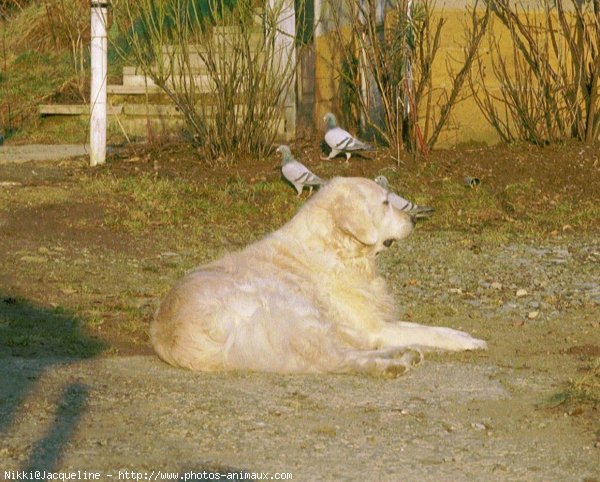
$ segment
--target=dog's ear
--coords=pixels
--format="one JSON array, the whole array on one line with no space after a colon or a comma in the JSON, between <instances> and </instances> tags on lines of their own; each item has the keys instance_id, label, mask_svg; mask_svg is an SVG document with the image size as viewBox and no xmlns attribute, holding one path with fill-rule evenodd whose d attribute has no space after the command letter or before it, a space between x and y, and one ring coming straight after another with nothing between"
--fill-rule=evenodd
<instances>
[{"instance_id":1,"label":"dog's ear","mask_svg":"<svg viewBox=\"0 0 600 482\"><path fill-rule=\"evenodd\" d=\"M368 210L365 196L361 193L352 193L352 196L347 194L339 197L334 209L334 218L336 226L344 232L350 235L365 245L371 246L377 243L379 233L373 222L372 215Z\"/></svg>"}]
</instances>

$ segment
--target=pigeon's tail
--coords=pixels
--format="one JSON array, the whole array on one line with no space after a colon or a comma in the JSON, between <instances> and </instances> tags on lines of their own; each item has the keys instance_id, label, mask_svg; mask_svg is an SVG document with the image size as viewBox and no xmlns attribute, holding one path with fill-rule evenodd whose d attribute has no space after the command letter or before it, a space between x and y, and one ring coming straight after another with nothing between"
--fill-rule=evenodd
<instances>
[{"instance_id":1,"label":"pigeon's tail","mask_svg":"<svg viewBox=\"0 0 600 482\"><path fill-rule=\"evenodd\" d=\"M435 212L434 208L423 206L421 206L415 205L413 209L409 213L414 216L417 219L421 219L428 218Z\"/></svg>"},{"instance_id":2,"label":"pigeon's tail","mask_svg":"<svg viewBox=\"0 0 600 482\"><path fill-rule=\"evenodd\" d=\"M430 217L433 214L434 210L433 208L424 206L420 206L409 201L396 195L393 195L391 200L394 207L401 211L405 212L410 215L417 219L421 219Z\"/></svg>"},{"instance_id":3,"label":"pigeon's tail","mask_svg":"<svg viewBox=\"0 0 600 482\"><path fill-rule=\"evenodd\" d=\"M353 138L350 138L342 142L338 145L338 148L343 151L373 151L374 147L357 139Z\"/></svg>"},{"instance_id":4,"label":"pigeon's tail","mask_svg":"<svg viewBox=\"0 0 600 482\"><path fill-rule=\"evenodd\" d=\"M308 184L314 186L321 186L327 183L326 182L326 181L319 177L315 175L313 175L310 179Z\"/></svg>"}]
</instances>

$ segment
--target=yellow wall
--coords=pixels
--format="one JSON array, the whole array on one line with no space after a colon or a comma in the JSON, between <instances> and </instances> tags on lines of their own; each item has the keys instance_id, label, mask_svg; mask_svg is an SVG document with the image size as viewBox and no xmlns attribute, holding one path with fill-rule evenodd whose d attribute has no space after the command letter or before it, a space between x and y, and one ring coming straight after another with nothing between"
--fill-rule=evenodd
<instances>
[{"instance_id":1,"label":"yellow wall","mask_svg":"<svg viewBox=\"0 0 600 482\"><path fill-rule=\"evenodd\" d=\"M442 30L440 48L432 68L434 97L440 97L444 92L448 93L451 86L451 79L448 73L448 66L457 73L460 68L460 61L463 57L463 48L466 43L465 34L466 10L462 8L435 10L434 16L441 16L446 20ZM435 147L446 147L469 142L483 142L491 145L500 141L499 137L480 111L471 95L471 90L467 81L465 81L459 98L468 97L454 106L450 117ZM336 33L322 31L316 38L316 95L315 118L317 126L324 113L330 110L336 111L339 79L338 71L342 54L342 48L336 38ZM512 59L513 45L509 32L502 26L500 21L491 17L489 28L499 43L501 51L508 59ZM499 86L490 68L489 43L490 34L485 35L480 45L480 53L487 68L485 83L488 90L497 94L499 90ZM418 123L423 130L425 122L421 117ZM349 28L345 35L350 36Z\"/></svg>"}]
</instances>

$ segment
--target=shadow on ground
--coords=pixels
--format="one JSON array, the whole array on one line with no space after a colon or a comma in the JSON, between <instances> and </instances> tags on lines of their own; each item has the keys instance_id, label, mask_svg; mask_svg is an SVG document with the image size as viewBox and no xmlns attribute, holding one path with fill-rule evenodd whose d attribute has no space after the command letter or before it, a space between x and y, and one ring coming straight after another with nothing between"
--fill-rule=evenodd
<instances>
[{"instance_id":1,"label":"shadow on ground","mask_svg":"<svg viewBox=\"0 0 600 482\"><path fill-rule=\"evenodd\" d=\"M81 320L62 310L42 306L0 291L0 360L9 358L13 360L34 359L42 361L26 371L8 373L4 370L0 370L0 383L11 387L10 394L0 398L0 439L5 437L17 422L17 414L30 393L35 389L36 383L46 370L52 367L95 356L105 348L102 343L87 336L81 329ZM88 387L84 384L75 382L65 385L55 404L55 417L46 434L33 444L29 458L23 469L29 471L51 471L57 466L63 448L68 442L85 407L88 395Z\"/></svg>"}]
</instances>

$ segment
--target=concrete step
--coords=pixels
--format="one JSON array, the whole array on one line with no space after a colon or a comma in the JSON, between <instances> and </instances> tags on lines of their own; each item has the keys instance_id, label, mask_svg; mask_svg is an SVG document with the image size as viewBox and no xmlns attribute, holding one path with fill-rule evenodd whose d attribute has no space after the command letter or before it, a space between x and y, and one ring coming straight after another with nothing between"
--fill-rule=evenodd
<instances>
[{"instance_id":1,"label":"concrete step","mask_svg":"<svg viewBox=\"0 0 600 482\"><path fill-rule=\"evenodd\" d=\"M128 135L141 138L148 138L151 132L155 133L177 130L185 128L185 121L180 111L173 104L126 104L108 105L108 122L116 129L123 129ZM83 105L61 105L57 104L51 105L38 105L39 114L46 118L52 116L60 118L65 115L71 117L78 116L88 120L90 113L89 106ZM288 115L285 108L276 122L277 139L285 142L292 140L292 134L287 129L285 120ZM216 106L204 103L201 107L206 115L207 123L214 119L213 112ZM235 109L239 123L242 121L247 111L246 105L236 105Z\"/></svg>"},{"instance_id":2,"label":"concrete step","mask_svg":"<svg viewBox=\"0 0 600 482\"><path fill-rule=\"evenodd\" d=\"M117 84L113 85L107 85L107 93L110 95L119 95L124 96L133 95L158 94L162 94L164 93L162 89L155 85L148 85L147 88L144 84L138 85L120 85Z\"/></svg>"},{"instance_id":3,"label":"concrete step","mask_svg":"<svg viewBox=\"0 0 600 482\"><path fill-rule=\"evenodd\" d=\"M123 75L123 91L127 87L138 87L145 88L145 86L152 87L152 93L160 92L160 91L152 79L143 75ZM201 93L211 93L217 88L211 76L204 74L196 74L192 76L197 91ZM176 89L179 86L189 86L190 80L190 76L185 76L181 75L168 80L168 85Z\"/></svg>"}]
</instances>

